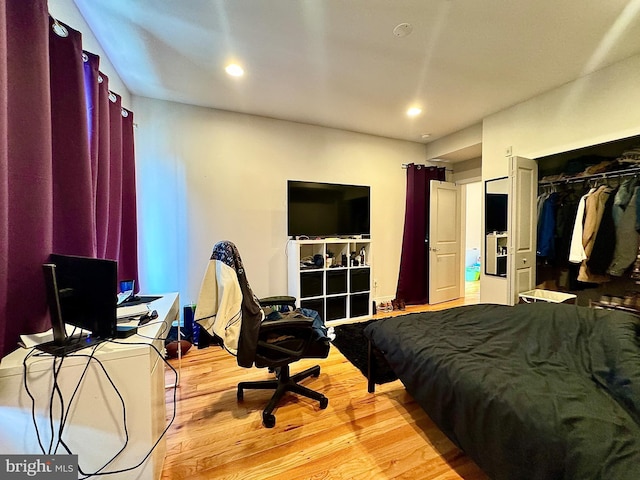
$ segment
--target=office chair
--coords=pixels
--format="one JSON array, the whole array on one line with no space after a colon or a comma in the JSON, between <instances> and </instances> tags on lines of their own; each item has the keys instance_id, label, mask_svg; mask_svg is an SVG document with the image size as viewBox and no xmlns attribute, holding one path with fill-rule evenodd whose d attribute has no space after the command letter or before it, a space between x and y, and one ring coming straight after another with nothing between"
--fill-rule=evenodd
<instances>
[{"instance_id":1,"label":"office chair","mask_svg":"<svg viewBox=\"0 0 640 480\"><path fill-rule=\"evenodd\" d=\"M247 368L268 368L276 374L276 378L272 380L240 382L237 388L237 399L242 402L245 389L274 389L274 393L262 414L264 426L268 428L275 426L274 410L284 395L289 391L318 401L321 409L326 409L329 400L323 395L298 383L311 376L318 377L321 369L318 365L291 376L290 364L303 358L327 358L330 346L322 321L315 312L304 310L295 310L295 297L271 297L260 300L253 294L246 277L246 273L236 247L232 242L222 241L215 245L202 283L195 314L195 320L202 328L200 338L208 336L211 343L219 343L228 351L236 356L238 365Z\"/></svg>"}]
</instances>

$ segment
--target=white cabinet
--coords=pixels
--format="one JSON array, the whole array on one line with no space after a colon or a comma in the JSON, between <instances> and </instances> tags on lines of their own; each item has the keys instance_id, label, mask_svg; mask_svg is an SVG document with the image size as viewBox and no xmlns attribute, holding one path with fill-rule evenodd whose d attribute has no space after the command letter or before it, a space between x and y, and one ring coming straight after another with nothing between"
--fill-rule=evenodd
<instances>
[{"instance_id":1,"label":"white cabinet","mask_svg":"<svg viewBox=\"0 0 640 480\"><path fill-rule=\"evenodd\" d=\"M320 240L290 240L287 247L288 259L288 294L296 297L299 307L317 310L326 322L372 316L371 299L371 241L367 239L322 239Z\"/></svg>"},{"instance_id":2,"label":"white cabinet","mask_svg":"<svg viewBox=\"0 0 640 480\"><path fill-rule=\"evenodd\" d=\"M496 232L486 235L486 273L501 276L506 276L507 270L507 249L508 237L506 233L501 233Z\"/></svg>"},{"instance_id":3,"label":"white cabinet","mask_svg":"<svg viewBox=\"0 0 640 480\"><path fill-rule=\"evenodd\" d=\"M57 375L57 381L64 403L61 409L58 393L54 397L51 419L49 406L52 397L54 357L36 352L29 356L30 349L19 349L4 357L0 365L0 452L7 454L41 454L36 432L36 424L44 449L49 450L53 429L53 446L56 447L61 411L68 411L61 438L77 456L80 467L87 473L96 472L122 449L122 452L100 473L107 479L156 480L160 478L166 450L166 442L162 434L167 425L165 401L165 373L164 362L150 344L162 351L164 344L163 338L175 319L179 318L179 298L177 293L164 295L149 305L158 312L158 319L138 329L140 334L98 345L91 359L92 348L81 350L64 358ZM35 400L35 408L25 388L25 382ZM123 473L105 473L134 468ZM66 453L60 445L56 452Z\"/></svg>"}]
</instances>

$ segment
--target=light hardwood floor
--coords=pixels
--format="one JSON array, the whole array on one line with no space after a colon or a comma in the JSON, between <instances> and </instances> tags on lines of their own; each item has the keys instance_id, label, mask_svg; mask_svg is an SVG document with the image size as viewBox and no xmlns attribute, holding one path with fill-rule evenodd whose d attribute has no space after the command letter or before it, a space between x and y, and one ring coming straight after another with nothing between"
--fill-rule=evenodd
<instances>
[{"instance_id":1,"label":"light hardwood floor","mask_svg":"<svg viewBox=\"0 0 640 480\"><path fill-rule=\"evenodd\" d=\"M176 418L167 435L167 450L162 479L284 479L288 480L305 479L487 479L486 475L436 427L398 381L378 386L375 394L368 394L366 378L333 346L327 359L299 361L291 367L294 373L315 364L321 364L321 376L305 380L304 385L324 393L329 399L328 408L320 410L316 401L292 395L287 396L276 410L276 426L269 430L261 425L261 412L271 395L270 391L246 390L242 402L236 401L236 386L239 381L263 379L270 376L266 369L246 369L238 367L235 358L216 346L202 350L192 349L182 360L181 384L177 391ZM416 311L434 310L478 302L477 291L469 290L464 299L433 306L411 306L405 312L379 313L376 318ZM168 414L173 412L173 390L168 388L166 397ZM167 373L167 382L171 382L173 374Z\"/></svg>"}]
</instances>

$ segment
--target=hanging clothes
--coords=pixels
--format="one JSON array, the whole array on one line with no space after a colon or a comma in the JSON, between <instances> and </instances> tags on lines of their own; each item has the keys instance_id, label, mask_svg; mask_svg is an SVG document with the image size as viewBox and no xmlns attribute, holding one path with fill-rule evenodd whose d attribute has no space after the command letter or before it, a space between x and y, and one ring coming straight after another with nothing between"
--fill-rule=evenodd
<instances>
[{"instance_id":1,"label":"hanging clothes","mask_svg":"<svg viewBox=\"0 0 640 480\"><path fill-rule=\"evenodd\" d=\"M618 218L616 226L616 244L612 261L607 271L610 275L620 277L633 262L636 258L638 250L638 243L639 236L635 229L635 224L637 212L636 206L636 202L638 195L638 187L632 189L632 195L622 213L616 213L616 206L614 201L614 222L616 217ZM615 198L618 200L618 195L622 189L622 186Z\"/></svg>"},{"instance_id":2,"label":"hanging clothes","mask_svg":"<svg viewBox=\"0 0 640 480\"><path fill-rule=\"evenodd\" d=\"M583 244L583 234L586 200L591 194L595 192L595 189L591 188L585 195L583 195L579 201L571 240L569 256L569 262L574 263L580 263L587 258Z\"/></svg>"},{"instance_id":3,"label":"hanging clothes","mask_svg":"<svg viewBox=\"0 0 640 480\"><path fill-rule=\"evenodd\" d=\"M591 275L597 275L606 276L608 268L612 262L616 244L615 225L613 215L613 207L617 191L612 190L609 194L604 206L600 223L596 232L593 248L589 257L586 261L587 266Z\"/></svg>"},{"instance_id":4,"label":"hanging clothes","mask_svg":"<svg viewBox=\"0 0 640 480\"><path fill-rule=\"evenodd\" d=\"M556 257L558 262L564 263L568 262L572 235L574 225L577 214L578 205L581 195L572 188L567 191L560 193L557 209L556 218Z\"/></svg>"},{"instance_id":5,"label":"hanging clothes","mask_svg":"<svg viewBox=\"0 0 640 480\"><path fill-rule=\"evenodd\" d=\"M559 196L557 192L552 192L547 194L542 202L538 219L538 233L537 256L549 261L555 260L556 254L555 244L556 240L555 236L556 228L556 219L558 199Z\"/></svg>"},{"instance_id":6,"label":"hanging clothes","mask_svg":"<svg viewBox=\"0 0 640 480\"><path fill-rule=\"evenodd\" d=\"M609 281L608 275L599 275L590 271L587 262L593 250L597 234L604 212L606 203L612 190L603 185L597 188L597 190L587 197L585 201L585 213L582 238L582 243L585 257L581 264L578 276L578 281L590 283L603 283Z\"/></svg>"}]
</instances>

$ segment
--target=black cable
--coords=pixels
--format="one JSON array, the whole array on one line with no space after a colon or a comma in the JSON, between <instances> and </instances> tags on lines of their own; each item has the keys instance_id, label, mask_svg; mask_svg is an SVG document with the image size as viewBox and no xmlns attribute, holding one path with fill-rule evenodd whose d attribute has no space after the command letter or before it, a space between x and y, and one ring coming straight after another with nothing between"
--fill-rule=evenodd
<instances>
[{"instance_id":1,"label":"black cable","mask_svg":"<svg viewBox=\"0 0 640 480\"><path fill-rule=\"evenodd\" d=\"M50 422L52 434L49 449L50 454L53 447L53 399L57 391L61 404L61 418L58 433L58 439L55 449L56 453L61 444L68 454L72 454L71 450L61 437L69 415L72 404L92 360L96 361L104 373L119 398L123 408L123 427L125 435L125 443L117 453L95 472L91 473L85 473L78 464L79 473L84 475L83 480L92 476L116 474L133 470L141 466L149 457L166 434L175 420L177 412L177 396L178 374L174 367L169 363L155 345L145 342L121 342L114 340L107 340L111 343L125 345L133 345L150 346L160 358L173 372L175 376L173 399L173 410L171 419L151 448L137 464L127 468L106 472L101 472L122 453L128 445L129 437L126 421L126 406L122 396L100 360L94 356L99 345L95 345L90 355L77 353L68 356L89 358L72 394L65 412L62 392L58 383L58 375L65 357L62 357L56 370L56 357L52 357L54 361L53 368L53 387L50 399ZM34 355L37 350L33 349L23 358L23 377L26 391L32 402L32 418L36 432L38 443L43 454L46 454L40 435L35 412L35 399L28 387L27 364L27 359ZM39 351L38 356L47 355ZM146 337L155 340L159 337ZM163 321L166 330L167 322Z\"/></svg>"},{"instance_id":2,"label":"black cable","mask_svg":"<svg viewBox=\"0 0 640 480\"><path fill-rule=\"evenodd\" d=\"M106 463L95 472L89 474L84 472L78 464L78 471L87 478L96 475L110 474L115 472L107 472L101 473L101 471L109 465L113 461L124 451L128 444L129 440L126 417L126 407L124 399L106 370L102 362L94 356L95 348L91 355L81 354L74 354L73 357L87 357L89 365L92 359L97 362L100 367L119 398L123 409L123 427L125 435L125 440L124 444L116 454L111 457ZM72 451L60 436L59 441L68 454L72 454ZM74 391L72 397L75 396L80 384L80 381ZM70 401L68 409L72 406ZM66 416L68 415L68 410Z\"/></svg>"},{"instance_id":3,"label":"black cable","mask_svg":"<svg viewBox=\"0 0 640 480\"><path fill-rule=\"evenodd\" d=\"M92 350L87 361L69 401L69 404L65 413L64 409L64 405L61 392L58 388L60 392L61 410L61 418L59 427L58 432L58 441L55 448L54 452L58 452L57 451L60 445L63 431L64 427L66 424L73 400L85 376L91 362L91 359L94 358L95 353L101 344L95 344L92 348ZM85 355L70 355L73 356L87 356ZM55 385L57 386L57 377Z\"/></svg>"},{"instance_id":4,"label":"black cable","mask_svg":"<svg viewBox=\"0 0 640 480\"><path fill-rule=\"evenodd\" d=\"M167 328L169 324L164 320L160 320L162 321L153 322L149 322L144 325L144 327L145 327L157 324L164 324L164 329L158 333L159 334L154 337L144 335L138 332L136 332L137 335L143 338L153 340L160 340L165 341L169 338L161 336L166 332L167 332Z\"/></svg>"},{"instance_id":5,"label":"black cable","mask_svg":"<svg viewBox=\"0 0 640 480\"><path fill-rule=\"evenodd\" d=\"M51 454L53 447L54 435L53 406L55 393L57 392L61 407L61 417L64 410L64 400L58 382L58 375L64 361L64 357L54 357L53 359L52 370L53 385L49 403L49 411L50 433L51 436L49 446L48 454ZM56 362L60 358L60 363ZM56 370L56 364L58 363L58 367Z\"/></svg>"},{"instance_id":6,"label":"black cable","mask_svg":"<svg viewBox=\"0 0 640 480\"><path fill-rule=\"evenodd\" d=\"M23 379L25 390L27 394L31 400L31 411L32 419L34 426L38 443L43 455L46 454L40 435L35 412L35 404L36 402L34 397L29 389L28 385L27 366L26 361L36 352L36 348L32 348L27 354L23 360Z\"/></svg>"},{"instance_id":7,"label":"black cable","mask_svg":"<svg viewBox=\"0 0 640 480\"><path fill-rule=\"evenodd\" d=\"M177 405L176 407L177 396L178 374L174 367L165 359L163 354L152 344L144 342L121 342L114 340L107 340L108 342L123 345L136 345L149 346L154 349L160 358L173 372L175 376L173 399L173 404L174 404L172 416L168 424L151 448L141 460L136 465L118 470L89 474L87 474L81 471L79 472L87 476L82 479L95 475L105 475L122 473L133 470L141 466L153 452L159 443L172 425L175 420L177 412Z\"/></svg>"},{"instance_id":8,"label":"black cable","mask_svg":"<svg viewBox=\"0 0 640 480\"><path fill-rule=\"evenodd\" d=\"M79 465L78 467L79 473L83 474L82 480L95 476L117 474L133 470L139 467L148 459L167 432L175 420L177 412L177 408L176 404L177 398L177 392L178 374L174 367L165 359L163 354L153 345L145 342L121 342L114 340L107 340L108 342L123 345L134 345L149 346L155 350L158 355L167 366L174 372L175 378L173 398L174 406L172 416L168 424L150 449L138 463L130 467L106 472L101 472L105 468L120 455L127 445L129 439L126 427L126 407L123 399L100 360L93 356L89 357L97 362L120 397L123 408L123 415L125 418L125 432L126 438L125 445L106 463L95 472L89 473L84 472ZM73 453L64 441L60 440L60 442L69 455ZM73 355L76 356L87 356L85 355Z\"/></svg>"},{"instance_id":9,"label":"black cable","mask_svg":"<svg viewBox=\"0 0 640 480\"><path fill-rule=\"evenodd\" d=\"M120 399L123 409L123 427L125 434L125 443L117 453L104 465L94 474L97 474L122 453L128 444L128 430L126 424L126 410L124 399L111 379L104 366L94 355L100 344L93 345L93 349L90 355L82 354L67 355L77 357L87 357L88 360L78 381L70 399L65 412L62 394L57 379L64 357L60 357L61 360L57 369L55 368L57 357L52 356L54 361L52 394L50 398L49 413L49 417L52 434L48 454L51 454L54 434L53 431L53 400L56 390L59 395L61 403L61 417L60 426L58 430L58 441L55 449L56 453L60 445L64 447L68 454L72 453L62 438L63 430L69 415L72 404L92 360L97 361ZM33 349L25 358L23 361L24 370L25 388L32 401L32 417L36 431L39 445L43 454L47 454L41 441L38 427L35 415L35 399L28 388L26 360L37 350ZM38 353L38 356L45 355L50 355L45 353ZM85 474L79 466L80 473Z\"/></svg>"},{"instance_id":10,"label":"black cable","mask_svg":"<svg viewBox=\"0 0 640 480\"><path fill-rule=\"evenodd\" d=\"M66 413L64 407L64 399L58 381L58 377L65 357L57 357L34 348L23 358L23 379L26 393L30 397L32 406L32 419L40 448L43 454L51 454L53 447L54 430L53 425L53 399L57 391L61 407L61 416L60 425L58 429L58 441L54 450L57 451L62 433L71 404L76 393L87 371L90 360L86 365L76 386ZM53 382L52 391L49 401L49 417L51 436L48 452L46 451L42 443L35 411L35 405L36 401L28 386L28 368L25 362L32 356L43 357L45 356L53 358L52 373ZM100 345L98 344L93 347L92 356L96 349ZM57 358L61 359L56 370Z\"/></svg>"}]
</instances>

